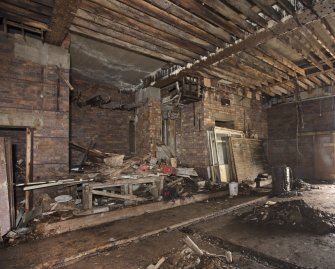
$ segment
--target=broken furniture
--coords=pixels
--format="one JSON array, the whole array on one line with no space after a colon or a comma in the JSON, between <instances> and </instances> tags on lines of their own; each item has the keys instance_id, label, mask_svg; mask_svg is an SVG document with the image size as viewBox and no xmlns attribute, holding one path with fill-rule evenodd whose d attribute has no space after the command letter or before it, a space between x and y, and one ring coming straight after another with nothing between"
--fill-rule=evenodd
<instances>
[{"instance_id":1,"label":"broken furniture","mask_svg":"<svg viewBox=\"0 0 335 269\"><path fill-rule=\"evenodd\" d=\"M117 199L130 200L140 202L148 200L140 197L133 195L133 185L148 184L152 184L157 190L157 196L160 196L163 188L163 184L164 176L151 176L149 177L145 177L137 179L126 179L114 180L109 182L101 183L94 182L85 184L83 186L83 207L85 210L92 209L93 205L93 195L103 196ZM116 187L121 187L123 194L118 194L113 192L107 191Z\"/></svg>"}]
</instances>

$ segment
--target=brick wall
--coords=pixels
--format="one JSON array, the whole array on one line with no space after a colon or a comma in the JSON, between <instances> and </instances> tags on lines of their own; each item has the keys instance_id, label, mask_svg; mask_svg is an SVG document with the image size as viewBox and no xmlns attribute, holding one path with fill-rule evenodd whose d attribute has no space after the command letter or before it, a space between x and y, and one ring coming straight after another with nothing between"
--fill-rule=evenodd
<instances>
[{"instance_id":1,"label":"brick wall","mask_svg":"<svg viewBox=\"0 0 335 269\"><path fill-rule=\"evenodd\" d=\"M161 143L161 103L160 99L151 99L149 98L146 104L138 108L136 113L137 117L136 128L136 154L146 154L150 152L154 152L154 148L152 148L153 145Z\"/></svg>"},{"instance_id":2,"label":"brick wall","mask_svg":"<svg viewBox=\"0 0 335 269\"><path fill-rule=\"evenodd\" d=\"M71 128L71 140L84 146L88 146L92 138L94 138L96 143L95 148L106 152L130 155L129 154L129 121L134 118L134 111L111 110L88 106L80 107L75 103L71 102L70 124ZM97 95L100 95L107 99L110 97L113 103L116 102L122 104L133 102L134 98L133 94L120 93L118 89L103 85L94 84L84 81L73 79L72 83L75 89L81 93L81 98L84 101ZM71 149L71 163L77 165L83 153Z\"/></svg>"},{"instance_id":3,"label":"brick wall","mask_svg":"<svg viewBox=\"0 0 335 269\"><path fill-rule=\"evenodd\" d=\"M5 127L29 127L34 129L33 144L33 178L51 176L68 171L69 111L69 90L63 81L60 79L59 88L59 98L57 98L58 75L56 65L60 65L60 70L65 78L69 78L69 59L67 51L53 46L41 43L41 41L32 39L27 36L25 41L19 36L9 35L7 39L7 36L1 33L0 36L0 56L1 60L0 77L0 126Z\"/></svg>"},{"instance_id":4,"label":"brick wall","mask_svg":"<svg viewBox=\"0 0 335 269\"><path fill-rule=\"evenodd\" d=\"M210 165L207 137L207 131L215 127L215 121L233 121L234 125L234 129L242 131L247 130L251 130L251 134L255 138L263 139L267 137L267 115L260 101L231 94L227 96L219 93L210 92L206 92L203 101L195 103L195 107L191 104L184 106L181 110L181 116L179 121L177 121L177 156L179 161L185 165L196 168L199 174L206 177L207 173L206 167ZM222 97L230 98L231 104L228 106L222 105L221 100ZM252 144L247 147L253 147L254 142L249 142ZM256 171L263 172L260 168Z\"/></svg>"},{"instance_id":5,"label":"brick wall","mask_svg":"<svg viewBox=\"0 0 335 269\"><path fill-rule=\"evenodd\" d=\"M298 140L297 137L297 112L295 103L285 104L274 106L268 110L268 132L269 136L268 147L268 152L269 164L272 166L286 164L292 168L295 176L313 180L328 179L335 180L334 161L334 148L332 145L334 142L335 118L334 103L334 97L324 98L324 99L304 101L302 105L304 127L303 129L300 120L298 126Z\"/></svg>"},{"instance_id":6,"label":"brick wall","mask_svg":"<svg viewBox=\"0 0 335 269\"><path fill-rule=\"evenodd\" d=\"M195 102L197 103L185 105L181 108L180 117L177 121L176 128L176 135L177 155L178 161L184 165L195 168L199 174L206 177L207 155L207 135L206 130L204 126L204 107L203 102Z\"/></svg>"},{"instance_id":7,"label":"brick wall","mask_svg":"<svg viewBox=\"0 0 335 269\"><path fill-rule=\"evenodd\" d=\"M221 105L221 99L222 95L218 94L220 93L207 92L205 96L204 104L204 108L205 128L209 129L215 126L215 121L234 121L234 129L241 131L251 130L252 136L256 138L263 139L267 137L267 116L266 112L262 107L261 101L254 99L244 97L233 94L229 94L227 97L231 102L229 106Z\"/></svg>"}]
</instances>

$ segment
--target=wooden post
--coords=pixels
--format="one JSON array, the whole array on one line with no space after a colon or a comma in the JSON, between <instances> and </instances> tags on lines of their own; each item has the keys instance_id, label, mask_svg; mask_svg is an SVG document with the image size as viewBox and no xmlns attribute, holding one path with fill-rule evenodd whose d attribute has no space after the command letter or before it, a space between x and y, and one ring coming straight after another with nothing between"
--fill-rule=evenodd
<instances>
[{"instance_id":1,"label":"wooden post","mask_svg":"<svg viewBox=\"0 0 335 269\"><path fill-rule=\"evenodd\" d=\"M31 181L32 173L32 136L33 138L32 130L28 128L26 128L26 167L25 184L27 184ZM25 193L25 207L26 211L29 211L30 207L30 193L31 192L27 191Z\"/></svg>"},{"instance_id":2,"label":"wooden post","mask_svg":"<svg viewBox=\"0 0 335 269\"><path fill-rule=\"evenodd\" d=\"M84 184L82 188L82 195L83 209L87 210L92 209L92 202L93 204L92 197L92 188L88 185L90 184Z\"/></svg>"}]
</instances>

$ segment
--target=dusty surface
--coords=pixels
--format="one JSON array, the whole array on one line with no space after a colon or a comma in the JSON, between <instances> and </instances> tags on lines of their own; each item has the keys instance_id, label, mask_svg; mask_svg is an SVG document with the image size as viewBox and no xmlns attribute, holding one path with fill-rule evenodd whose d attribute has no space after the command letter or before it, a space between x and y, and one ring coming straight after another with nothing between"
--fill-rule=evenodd
<instances>
[{"instance_id":1,"label":"dusty surface","mask_svg":"<svg viewBox=\"0 0 335 269\"><path fill-rule=\"evenodd\" d=\"M335 234L331 233L324 235L315 235L310 233L294 231L278 227L277 228L260 226L256 224L252 224L242 223L239 217L231 214L230 216L219 217L215 219L202 223L197 224L190 227L192 234L198 234L205 238L217 241L219 244L242 250L248 251L260 257L264 257L270 261L275 260L279 260L287 263L284 268L297 268L294 266L306 268L334 268L335 260L334 252L335 246ZM331 205L331 201L333 201L335 196L335 189L331 186L323 186L318 190L313 190L309 192L305 192L301 199L311 206L325 211L330 213L334 212L335 204ZM270 199L278 201L282 199Z\"/></svg>"},{"instance_id":2,"label":"dusty surface","mask_svg":"<svg viewBox=\"0 0 335 269\"><path fill-rule=\"evenodd\" d=\"M285 269L314 268L327 269L334 268L335 260L334 252L335 246L335 234L317 235L305 232L289 230L282 227L265 227L257 224L243 223L238 215L253 208L252 207L237 212L206 221L175 231L166 232L130 244L112 248L108 251L84 258L63 268L69 269L96 268L100 269L145 268L150 264L156 264L161 257L167 258L161 269L185 268L185 262L190 264L198 257L190 256L185 257L178 254L185 249L183 240L186 234L192 238L201 248L212 253L223 254L227 249L233 252L233 263L230 268L249 268L255 269L276 268ZM30 244L10 248L0 252L0 268L30 268L43 256L62 258L79 251L83 251L89 246L105 244L112 237L116 239L126 238L165 226L203 215L246 201L251 198L241 198L230 200L224 199L190 205L113 223L94 229L85 230L71 233ZM331 186L322 186L321 189L304 192L302 197L297 197L281 199L274 198L270 200L282 201L302 199L312 207L331 213L335 212L335 205L331 202L335 196L335 188ZM218 268L209 263L199 264L205 269ZM26 253L23 257L24 250Z\"/></svg>"},{"instance_id":3,"label":"dusty surface","mask_svg":"<svg viewBox=\"0 0 335 269\"><path fill-rule=\"evenodd\" d=\"M185 233L178 231L167 233L165 233L159 236L146 239L130 245L120 247L104 253L79 261L78 263L67 266L66 269L89 269L93 268L98 269L104 269L145 268L150 264L155 264L162 257L168 258L161 267L163 269L176 269L175 265L172 264L171 255L172 257L178 256L185 246L183 240ZM253 258L245 255L242 255L238 252L233 252L233 262L232 266L236 266L240 268L251 269L264 269L268 268L273 269L275 268L266 263L260 262ZM203 249L212 253L219 254L223 254L224 249L217 247L206 240L202 240L198 235L191 238Z\"/></svg>"},{"instance_id":4,"label":"dusty surface","mask_svg":"<svg viewBox=\"0 0 335 269\"><path fill-rule=\"evenodd\" d=\"M0 250L0 268L30 268L35 265L40 264L52 259L57 259L61 260L65 258L91 249L97 247L105 245L112 240L116 240L128 238L142 234L190 219L209 214L213 212L255 199L257 197L242 197L231 199L226 197L224 198L206 202L202 202L188 205L128 219L118 221L93 228L80 230L44 239L26 243ZM25 253L23 258L22 253Z\"/></svg>"}]
</instances>

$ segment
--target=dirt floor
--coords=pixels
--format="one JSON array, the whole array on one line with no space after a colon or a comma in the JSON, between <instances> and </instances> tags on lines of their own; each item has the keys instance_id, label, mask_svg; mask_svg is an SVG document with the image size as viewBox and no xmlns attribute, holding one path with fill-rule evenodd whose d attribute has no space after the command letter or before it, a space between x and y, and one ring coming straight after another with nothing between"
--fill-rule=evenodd
<instances>
[{"instance_id":1,"label":"dirt floor","mask_svg":"<svg viewBox=\"0 0 335 269\"><path fill-rule=\"evenodd\" d=\"M33 268L38 265L46 263L52 260L63 260L105 245L112 241L125 239L140 235L194 218L207 215L211 213L259 198L254 196L248 196L244 197L239 197L232 199L228 197L197 203L153 213L118 221L93 228L75 231L47 238L33 241L26 242L0 250L0 268ZM63 250L66 249L66 254Z\"/></svg>"},{"instance_id":2,"label":"dirt floor","mask_svg":"<svg viewBox=\"0 0 335 269\"><path fill-rule=\"evenodd\" d=\"M88 256L71 264L63 267L67 269L96 268L100 269L145 268L150 264L156 264L161 257L167 258L160 268L165 269L180 268L252 268L258 269L269 268L334 268L335 260L334 252L335 246L335 234L316 235L305 231L292 230L281 227L269 227L241 221L240 215L248 210L252 210L254 206L195 224L178 230L164 232L126 245L115 247L103 252ZM249 197L241 197L236 199L225 198L212 201L194 204L120 221L94 229L87 229L33 242L16 246L0 251L0 268L31 268L47 260L45 256L62 259L79 251L85 251L89 246L105 244L111 238L118 240L124 238L128 238L135 235L212 212L253 199ZM298 199L303 199L305 203L312 207L331 214L335 214L335 185L322 185L319 189L303 192L303 196L287 198L270 198L271 201L284 201ZM220 267L217 267L213 261L203 263L204 258L197 260L197 256L189 253L183 241L186 235L193 239L202 249L215 254L223 254L228 250L232 252L233 258L233 264L227 264L224 260Z\"/></svg>"}]
</instances>

